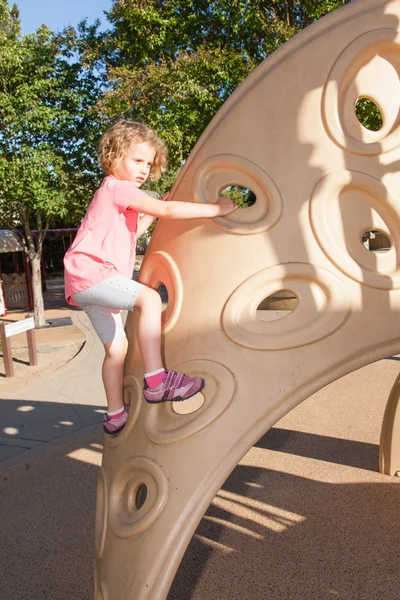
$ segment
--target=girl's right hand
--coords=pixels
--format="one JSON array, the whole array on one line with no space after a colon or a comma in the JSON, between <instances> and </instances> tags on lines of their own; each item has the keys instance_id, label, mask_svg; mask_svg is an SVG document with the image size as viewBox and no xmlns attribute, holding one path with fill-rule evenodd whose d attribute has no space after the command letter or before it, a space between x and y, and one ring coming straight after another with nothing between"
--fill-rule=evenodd
<instances>
[{"instance_id":1,"label":"girl's right hand","mask_svg":"<svg viewBox=\"0 0 400 600\"><path fill-rule=\"evenodd\" d=\"M222 196L220 197L219 197L216 203L220 208L220 216L225 216L235 211L239 208L231 199L230 197L226 196Z\"/></svg>"}]
</instances>

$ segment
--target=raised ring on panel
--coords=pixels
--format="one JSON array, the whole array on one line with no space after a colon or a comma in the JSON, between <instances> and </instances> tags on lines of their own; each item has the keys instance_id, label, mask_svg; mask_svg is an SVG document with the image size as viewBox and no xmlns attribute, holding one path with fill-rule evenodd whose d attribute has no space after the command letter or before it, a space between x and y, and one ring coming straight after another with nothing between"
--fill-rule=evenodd
<instances>
[{"instance_id":1,"label":"raised ring on panel","mask_svg":"<svg viewBox=\"0 0 400 600\"><path fill-rule=\"evenodd\" d=\"M314 235L321 249L337 268L356 281L371 287L381 289L398 289L400 285L400 270L398 266L400 231L400 199L396 196L380 181L363 173L352 171L338 171L322 177L316 185L310 200L310 220ZM386 234L392 242L392 246L388 252L373 256L361 247L361 234L370 229L377 229ZM353 209L349 203L353 202Z\"/></svg>"},{"instance_id":2,"label":"raised ring on panel","mask_svg":"<svg viewBox=\"0 0 400 600\"><path fill-rule=\"evenodd\" d=\"M97 560L100 560L103 554L106 536L108 513L108 490L106 473L103 467L100 467L98 475L97 487L96 504L95 535L95 555Z\"/></svg>"},{"instance_id":3,"label":"raised ring on panel","mask_svg":"<svg viewBox=\"0 0 400 600\"><path fill-rule=\"evenodd\" d=\"M110 525L116 535L122 538L134 537L142 533L155 521L162 511L167 501L169 492L168 480L160 465L150 458L144 457L135 457L126 461L116 474L111 485L109 513L110 517ZM144 502L139 501L142 490L146 491L146 496Z\"/></svg>"},{"instance_id":4,"label":"raised ring on panel","mask_svg":"<svg viewBox=\"0 0 400 600\"><path fill-rule=\"evenodd\" d=\"M180 272L177 265L167 253L162 251L157 251L147 256L141 268L139 281L144 284L155 289L156 289L163 283L167 289L168 295L168 304L165 311L162 314L162 321L163 333L168 333L174 326L179 316L181 310L183 298L183 287Z\"/></svg>"},{"instance_id":5,"label":"raised ring on panel","mask_svg":"<svg viewBox=\"0 0 400 600\"><path fill-rule=\"evenodd\" d=\"M115 437L109 435L105 436L105 443L107 446L112 448L117 446L124 442L130 435L137 421L142 405L142 385L138 378L132 375L125 375L123 382L123 387L124 401L125 405L129 406L129 414L128 419L122 431Z\"/></svg>"},{"instance_id":6,"label":"raised ring on panel","mask_svg":"<svg viewBox=\"0 0 400 600\"><path fill-rule=\"evenodd\" d=\"M334 64L323 92L322 114L325 126L333 139L340 147L356 154L372 156L391 151L400 145L400 85L398 72L400 59L400 33L392 29L376 29L363 34L346 47ZM379 131L371 131L362 126L357 118L355 107L360 97L366 98L374 102L382 114L383 124Z\"/></svg>"},{"instance_id":7,"label":"raised ring on panel","mask_svg":"<svg viewBox=\"0 0 400 600\"><path fill-rule=\"evenodd\" d=\"M193 193L195 201L201 203L215 203L224 188L234 185L244 187L252 190L256 197L256 202L250 207L238 210L226 217L220 217L206 220L212 225L228 233L245 235L256 234L269 230L279 219L282 211L282 200L279 190L269 175L262 169L251 161L239 156L227 154L211 156L196 171L193 182Z\"/></svg>"},{"instance_id":8,"label":"raised ring on panel","mask_svg":"<svg viewBox=\"0 0 400 600\"><path fill-rule=\"evenodd\" d=\"M146 425L146 432L148 436L154 443L161 444L176 443L194 435L206 428L213 422L227 409L235 395L236 385L234 376L224 364L206 360L192 360L173 367L178 371L190 376L202 376L206 381L206 385L201 393L204 397L204 402L200 409L188 414L178 414L174 412L172 403L166 403L155 406L148 411Z\"/></svg>"},{"instance_id":9,"label":"raised ring on panel","mask_svg":"<svg viewBox=\"0 0 400 600\"><path fill-rule=\"evenodd\" d=\"M254 350L284 350L310 344L331 334L344 324L350 313L350 300L346 287L335 275L323 268L306 263L287 263L267 268L253 275L238 287L229 298L223 310L222 323L225 334L235 343ZM263 299L282 289L292 292L298 299L296 307L291 314L282 319L274 321L262 321L257 318L257 309Z\"/></svg>"}]
</instances>

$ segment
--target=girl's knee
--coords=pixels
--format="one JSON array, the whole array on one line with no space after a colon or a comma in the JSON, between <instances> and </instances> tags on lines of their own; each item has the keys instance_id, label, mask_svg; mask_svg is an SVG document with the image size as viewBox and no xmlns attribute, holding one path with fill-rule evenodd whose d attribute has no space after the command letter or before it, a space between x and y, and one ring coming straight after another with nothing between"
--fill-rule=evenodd
<instances>
[{"instance_id":1,"label":"girl's knee","mask_svg":"<svg viewBox=\"0 0 400 600\"><path fill-rule=\"evenodd\" d=\"M138 295L135 304L136 307L140 309L147 308L151 308L153 310L159 309L160 311L162 306L160 294L155 290L151 288L145 287Z\"/></svg>"},{"instance_id":2,"label":"girl's knee","mask_svg":"<svg viewBox=\"0 0 400 600\"><path fill-rule=\"evenodd\" d=\"M126 354L128 349L128 341L126 337L119 337L104 345L105 350L106 358L121 359L125 359Z\"/></svg>"}]
</instances>

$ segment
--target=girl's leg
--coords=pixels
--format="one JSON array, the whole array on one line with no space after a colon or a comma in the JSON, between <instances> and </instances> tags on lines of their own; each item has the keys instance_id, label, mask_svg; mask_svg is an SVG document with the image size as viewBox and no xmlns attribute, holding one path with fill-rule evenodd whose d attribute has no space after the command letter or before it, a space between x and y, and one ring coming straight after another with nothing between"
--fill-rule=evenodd
<instances>
[{"instance_id":1,"label":"girl's leg","mask_svg":"<svg viewBox=\"0 0 400 600\"><path fill-rule=\"evenodd\" d=\"M162 305L160 295L154 289L145 287L137 295L135 302L135 309L139 310L137 330L137 338L142 357L144 367L146 373L153 372L163 368L163 364L161 354L161 319Z\"/></svg>"},{"instance_id":2,"label":"girl's leg","mask_svg":"<svg viewBox=\"0 0 400 600\"><path fill-rule=\"evenodd\" d=\"M86 310L91 321L106 349L106 359L108 363L107 342L113 341L119 337L120 333L109 325L110 317L108 313L112 315L114 311L139 309L139 319L137 335L145 370L149 372L163 368L161 353L161 313L162 307L160 295L153 289L121 276L116 276L74 295L73 299ZM119 360L114 355L112 348L110 346L110 364L114 359ZM106 379L108 370L106 366Z\"/></svg>"},{"instance_id":3,"label":"girl's leg","mask_svg":"<svg viewBox=\"0 0 400 600\"><path fill-rule=\"evenodd\" d=\"M128 407L124 406L123 387L124 364L128 346L123 327L120 312L95 305L86 305L84 308L93 326L103 343L105 351L105 355L102 368L102 377L107 400L107 412L103 420L103 429L107 434L116 435L124 426L128 417Z\"/></svg>"},{"instance_id":4,"label":"girl's leg","mask_svg":"<svg viewBox=\"0 0 400 600\"><path fill-rule=\"evenodd\" d=\"M158 373L164 369L161 354L161 299L158 292L137 282L121 276L116 276L74 295L74 300L84 308L105 347L106 355L103 367L103 379L109 403L109 412L113 412L111 406L122 406L123 367L126 354L126 339L120 343L117 341L125 335L118 311L138 309L137 337L146 374L143 391L146 401L152 403L188 399L200 391L204 386L204 380L199 377L188 377L174 371Z\"/></svg>"},{"instance_id":5,"label":"girl's leg","mask_svg":"<svg viewBox=\"0 0 400 600\"><path fill-rule=\"evenodd\" d=\"M128 342L125 336L113 340L104 345L105 351L105 356L102 368L102 377L107 399L108 411L110 413L122 409L124 405L123 392L123 387L124 365L128 347Z\"/></svg>"},{"instance_id":6,"label":"girl's leg","mask_svg":"<svg viewBox=\"0 0 400 600\"><path fill-rule=\"evenodd\" d=\"M135 302L135 309L139 309L139 315L137 327L137 337L146 374L143 392L146 401L150 403L185 400L193 396L203 389L205 382L201 377L188 377L174 371L169 371L163 374L157 372L163 369L161 353L161 311L162 305L160 295L151 288L145 288L138 293Z\"/></svg>"}]
</instances>

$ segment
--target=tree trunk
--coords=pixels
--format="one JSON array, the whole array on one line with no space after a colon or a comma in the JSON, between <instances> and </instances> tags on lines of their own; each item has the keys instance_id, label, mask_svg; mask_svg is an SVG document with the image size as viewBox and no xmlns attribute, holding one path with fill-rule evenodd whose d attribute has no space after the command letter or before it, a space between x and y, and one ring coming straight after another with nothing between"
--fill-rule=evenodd
<instances>
[{"instance_id":1,"label":"tree trunk","mask_svg":"<svg viewBox=\"0 0 400 600\"><path fill-rule=\"evenodd\" d=\"M35 327L40 327L46 325L44 314L44 306L42 290L41 275L41 256L38 252L33 255L30 255L30 260L32 275L32 285L34 309L34 313Z\"/></svg>"}]
</instances>

